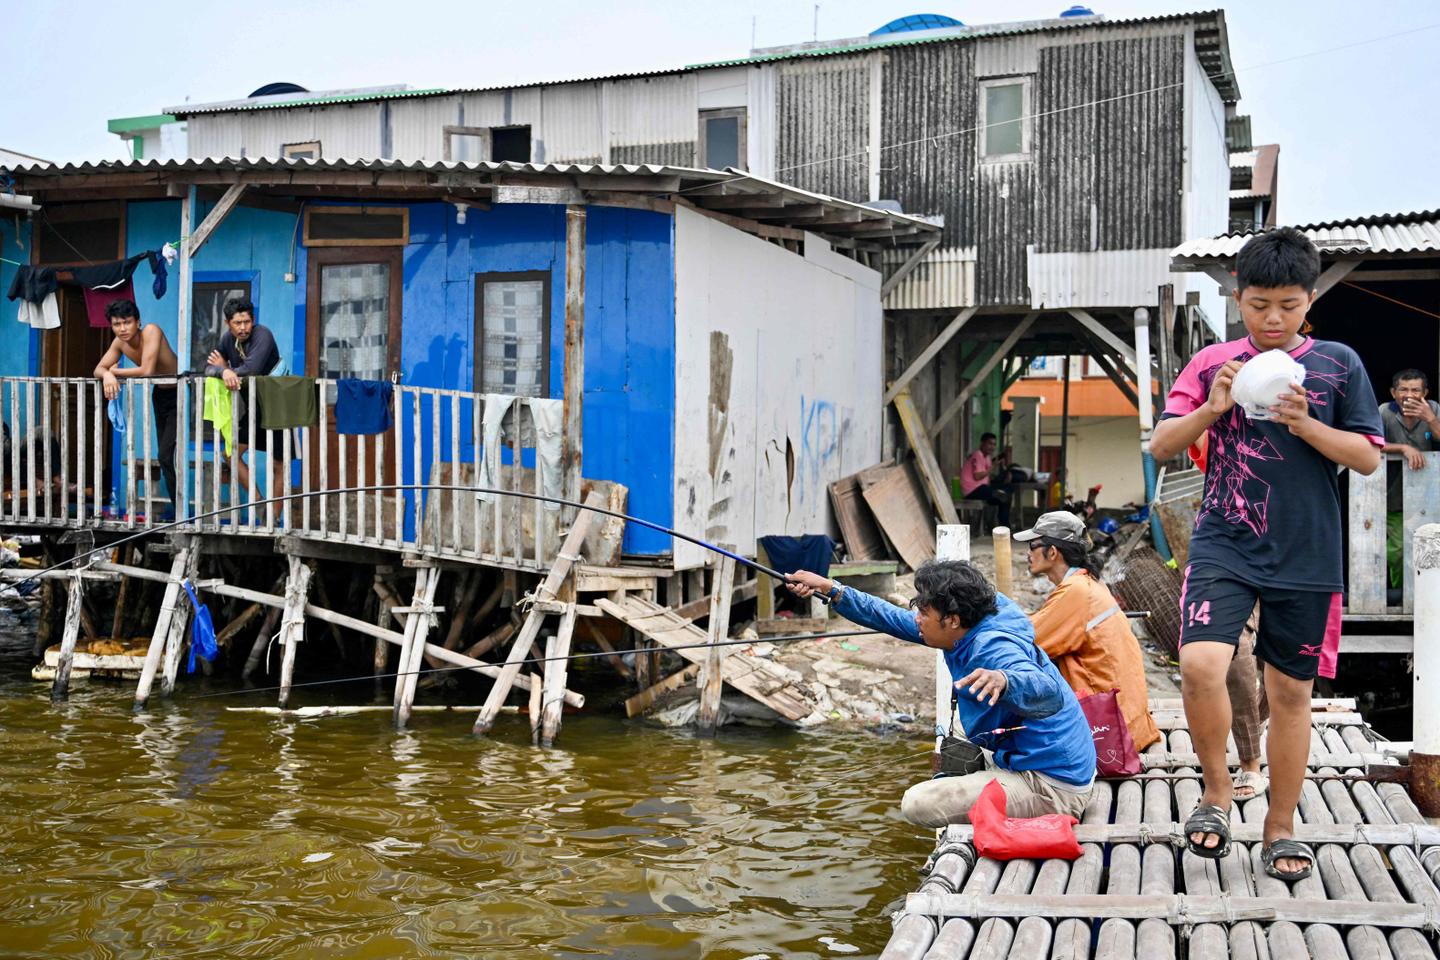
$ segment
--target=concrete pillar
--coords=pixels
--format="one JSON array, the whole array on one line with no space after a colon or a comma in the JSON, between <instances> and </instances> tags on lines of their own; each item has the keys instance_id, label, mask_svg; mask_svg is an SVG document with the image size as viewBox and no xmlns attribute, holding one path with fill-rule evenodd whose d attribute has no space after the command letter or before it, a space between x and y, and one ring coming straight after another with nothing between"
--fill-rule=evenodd
<instances>
[{"instance_id":1,"label":"concrete pillar","mask_svg":"<svg viewBox=\"0 0 1440 960\"><path fill-rule=\"evenodd\" d=\"M952 679L942 651L935 650L935 663L936 757L938 762L941 737L947 732L950 719L950 712ZM942 561L961 560L968 561L971 555L969 526L965 524L937 525L937 544L936 559Z\"/></svg>"},{"instance_id":2,"label":"concrete pillar","mask_svg":"<svg viewBox=\"0 0 1440 960\"><path fill-rule=\"evenodd\" d=\"M1411 782L1411 794L1418 808L1427 817L1440 817L1440 524L1424 524L1415 531L1413 545L1414 571L1414 632Z\"/></svg>"}]
</instances>

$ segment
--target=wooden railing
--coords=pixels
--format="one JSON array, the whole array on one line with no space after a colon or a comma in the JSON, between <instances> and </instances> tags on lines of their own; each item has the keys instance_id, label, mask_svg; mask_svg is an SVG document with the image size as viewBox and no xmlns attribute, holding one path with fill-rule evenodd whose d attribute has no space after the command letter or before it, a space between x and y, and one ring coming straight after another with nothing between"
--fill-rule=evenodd
<instances>
[{"instance_id":1,"label":"wooden railing","mask_svg":"<svg viewBox=\"0 0 1440 960\"><path fill-rule=\"evenodd\" d=\"M529 569L548 567L558 546L561 512L552 505L502 495L482 498L464 490L352 490L356 487L404 485L478 486L562 496L559 456L560 402L395 385L391 402L392 428L374 435L340 435L334 424L335 382L316 381L318 416L315 426L263 431L253 389L236 392L231 417L233 444L227 455L216 427L204 419L204 378L122 379L118 405L128 427L121 435L114 427L99 382L93 379L0 377L9 447L4 458L4 502L0 520L12 525L139 530L180 518L180 531L275 537L281 534ZM161 479L159 437L153 414L153 390L176 390L177 418L174 463L178 489L173 502Z\"/></svg>"},{"instance_id":2,"label":"wooden railing","mask_svg":"<svg viewBox=\"0 0 1440 960\"><path fill-rule=\"evenodd\" d=\"M1347 614L1380 618L1412 616L1414 608L1413 536L1419 525L1440 521L1440 452L1424 454L1427 462L1421 470L1413 470L1398 455L1386 455L1380 468L1366 478L1350 470L1348 476L1348 523ZM1401 477L1401 512L1404 526L1403 581L1399 605L1389 603L1387 569L1387 500L1388 478L1391 470L1398 470Z\"/></svg>"}]
</instances>

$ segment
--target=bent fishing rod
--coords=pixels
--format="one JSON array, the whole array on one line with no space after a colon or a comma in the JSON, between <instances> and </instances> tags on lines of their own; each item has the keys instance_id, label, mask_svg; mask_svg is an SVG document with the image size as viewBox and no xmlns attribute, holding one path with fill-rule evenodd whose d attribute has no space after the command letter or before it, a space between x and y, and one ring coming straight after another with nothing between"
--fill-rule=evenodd
<instances>
[{"instance_id":1,"label":"bent fishing rod","mask_svg":"<svg viewBox=\"0 0 1440 960\"><path fill-rule=\"evenodd\" d=\"M155 525L107 544L78 554L17 581L15 585L31 582L89 558L153 535L174 531L204 520L269 505L310 498L352 494L437 491L501 496L571 507L623 520L714 552L782 582L790 582L790 576L770 567L702 539L633 515L569 499L541 494L473 485L441 484L374 484L286 494L224 507ZM815 593L824 602L828 603L828 598Z\"/></svg>"}]
</instances>

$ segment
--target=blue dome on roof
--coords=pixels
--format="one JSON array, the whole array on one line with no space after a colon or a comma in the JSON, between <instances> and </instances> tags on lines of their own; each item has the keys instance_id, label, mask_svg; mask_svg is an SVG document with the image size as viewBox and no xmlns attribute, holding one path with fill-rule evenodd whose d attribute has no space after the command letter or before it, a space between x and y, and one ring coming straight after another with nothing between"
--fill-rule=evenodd
<instances>
[{"instance_id":1,"label":"blue dome on roof","mask_svg":"<svg viewBox=\"0 0 1440 960\"><path fill-rule=\"evenodd\" d=\"M1073 5L1059 14L1059 18L1068 18L1096 16L1093 10L1082 5Z\"/></svg>"},{"instance_id":2,"label":"blue dome on roof","mask_svg":"<svg viewBox=\"0 0 1440 960\"><path fill-rule=\"evenodd\" d=\"M901 33L905 32L964 26L963 22L949 16L937 14L915 14L895 19L882 26L871 33L871 37L887 34Z\"/></svg>"}]
</instances>

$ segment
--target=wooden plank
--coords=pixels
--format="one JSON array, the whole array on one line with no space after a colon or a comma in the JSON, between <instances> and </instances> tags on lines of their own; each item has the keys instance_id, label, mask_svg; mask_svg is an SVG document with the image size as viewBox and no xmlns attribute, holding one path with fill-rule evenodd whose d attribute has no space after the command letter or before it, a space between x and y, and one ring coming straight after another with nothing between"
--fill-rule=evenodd
<instances>
[{"instance_id":1,"label":"wooden plank","mask_svg":"<svg viewBox=\"0 0 1440 960\"><path fill-rule=\"evenodd\" d=\"M713 591L708 623L708 634L711 645L702 664L700 687L700 701L697 723L701 735L713 735L718 724L723 678L722 664L729 649L714 645L728 639L736 563L732 557L722 555L715 570Z\"/></svg>"},{"instance_id":2,"label":"wooden plank","mask_svg":"<svg viewBox=\"0 0 1440 960\"><path fill-rule=\"evenodd\" d=\"M159 614L136 691L135 704L137 709L143 708L147 702L166 642L171 632L171 623L175 616L181 580L185 573L190 553L189 547L182 547L175 555L165 589Z\"/></svg>"},{"instance_id":3,"label":"wooden plank","mask_svg":"<svg viewBox=\"0 0 1440 960\"><path fill-rule=\"evenodd\" d=\"M863 494L857 476L852 475L841 479L829 485L829 497L849 556L856 561L880 561L888 558L888 553L873 515L863 500Z\"/></svg>"},{"instance_id":4,"label":"wooden plank","mask_svg":"<svg viewBox=\"0 0 1440 960\"><path fill-rule=\"evenodd\" d=\"M655 703L666 695L691 682L702 671L702 664L692 663L655 684L626 699L625 708L627 717L634 717L642 714L651 708Z\"/></svg>"},{"instance_id":5,"label":"wooden plank","mask_svg":"<svg viewBox=\"0 0 1440 960\"><path fill-rule=\"evenodd\" d=\"M1440 521L1440 452L1429 452L1424 454L1426 461L1424 468L1418 471L1411 469L1401 460L1399 468L1402 472L1402 503L1404 532L1403 551L1403 613L1412 614L1414 610L1414 574L1413 543L1416 530L1423 524ZM1377 474L1387 474L1387 459L1383 459Z\"/></svg>"},{"instance_id":6,"label":"wooden plank","mask_svg":"<svg viewBox=\"0 0 1440 960\"><path fill-rule=\"evenodd\" d=\"M692 663L701 663L707 656L708 637L703 631L652 601L631 595L618 601L608 598L600 599L596 605L608 614ZM787 720L796 721L808 716L813 707L803 690L794 687L765 660L739 652L732 652L722 660L722 673L726 683L774 710Z\"/></svg>"},{"instance_id":7,"label":"wooden plank","mask_svg":"<svg viewBox=\"0 0 1440 960\"><path fill-rule=\"evenodd\" d=\"M926 892L909 894L903 913L937 917L990 918L1021 918L1043 912L1056 917L1079 917L1140 919L1155 918L1180 926L1202 923L1231 923L1242 920L1286 920L1299 923L1366 924L1379 927L1424 929L1432 922L1426 905L1361 901L1220 896L1170 895L1136 895L1125 897L1107 895L943 894Z\"/></svg>"},{"instance_id":8,"label":"wooden plank","mask_svg":"<svg viewBox=\"0 0 1440 960\"><path fill-rule=\"evenodd\" d=\"M935 455L931 440L937 433L933 429L927 434L923 422L907 388L901 391L894 399L894 404L909 442L915 455L915 460L924 488L942 523L955 524L959 521L949 489Z\"/></svg>"},{"instance_id":9,"label":"wooden plank","mask_svg":"<svg viewBox=\"0 0 1440 960\"><path fill-rule=\"evenodd\" d=\"M83 579L77 572L73 572L68 579L67 590L67 602L58 660L51 690L51 701L63 701L68 699L70 678L73 665L80 624L80 617L83 600Z\"/></svg>"},{"instance_id":10,"label":"wooden plank","mask_svg":"<svg viewBox=\"0 0 1440 960\"><path fill-rule=\"evenodd\" d=\"M864 490L863 496L872 513L905 563L914 569L935 556L935 540L929 512L915 495L905 467L888 468L883 479Z\"/></svg>"},{"instance_id":11,"label":"wooden plank","mask_svg":"<svg viewBox=\"0 0 1440 960\"><path fill-rule=\"evenodd\" d=\"M1380 613L1386 610L1386 471L1381 469L1368 476L1349 470L1349 531L1347 592L1348 610L1359 613Z\"/></svg>"},{"instance_id":12,"label":"wooden plank","mask_svg":"<svg viewBox=\"0 0 1440 960\"><path fill-rule=\"evenodd\" d=\"M930 437L937 437L944 428L962 409L972 394L981 386L991 370L1009 355L1015 345L1039 316L1038 312L1031 312L1022 317L1006 337L964 387L935 420L929 429Z\"/></svg>"},{"instance_id":13,"label":"wooden plank","mask_svg":"<svg viewBox=\"0 0 1440 960\"><path fill-rule=\"evenodd\" d=\"M1136 368L1137 360L1134 348L1106 327L1085 309L1072 308L1067 312L1087 331L1102 342L1126 361L1132 370Z\"/></svg>"},{"instance_id":14,"label":"wooden plank","mask_svg":"<svg viewBox=\"0 0 1440 960\"><path fill-rule=\"evenodd\" d=\"M286 586L286 604L282 614L280 638L282 653L278 706L283 710L289 707L295 660L299 644L304 638L305 607L313 572L299 557L287 556L288 574Z\"/></svg>"},{"instance_id":15,"label":"wooden plank","mask_svg":"<svg viewBox=\"0 0 1440 960\"><path fill-rule=\"evenodd\" d=\"M565 271L565 296L562 453L561 462L564 495L567 499L579 500L582 472L582 413L585 373L584 357L585 341L585 324L586 230L587 214L584 205L573 204L566 207ZM517 408L515 418L516 433L519 434L520 416ZM539 483L539 465L537 460L536 482Z\"/></svg>"},{"instance_id":16,"label":"wooden plank","mask_svg":"<svg viewBox=\"0 0 1440 960\"><path fill-rule=\"evenodd\" d=\"M883 397L882 406L891 404L901 392L906 390L910 384L968 322L977 313L978 307L969 307L960 311L915 358L906 369L887 389ZM927 254L930 242L916 254L915 264ZM889 293L889 289L882 289L882 300ZM897 270L897 278L903 279L904 273ZM894 287L888 280L885 285Z\"/></svg>"},{"instance_id":17,"label":"wooden plank","mask_svg":"<svg viewBox=\"0 0 1440 960\"><path fill-rule=\"evenodd\" d=\"M543 665L543 680L541 744L548 747L552 745L560 729L567 672L567 662L564 658L569 656L577 614L573 601L561 616L559 627L551 642L547 644L546 661Z\"/></svg>"},{"instance_id":18,"label":"wooden plank","mask_svg":"<svg viewBox=\"0 0 1440 960\"><path fill-rule=\"evenodd\" d=\"M394 704L394 722L397 729L402 729L408 724L425 655L431 646L426 641L434 613L433 602L442 572L438 568L423 567L417 570L414 599L409 608L393 607L392 613L402 612L406 617L405 643L402 647Z\"/></svg>"},{"instance_id":19,"label":"wooden plank","mask_svg":"<svg viewBox=\"0 0 1440 960\"><path fill-rule=\"evenodd\" d=\"M520 669L520 662L526 657L543 622L546 613L532 607L507 656L506 662L488 696L483 710L478 714L474 729L475 734L484 734L490 729ZM579 551L594 515L588 509L580 509L546 578L535 592L538 599L551 599L556 597L562 583L570 574L579 557ZM593 490L585 502L587 506L599 506L604 499L599 492Z\"/></svg>"}]
</instances>

